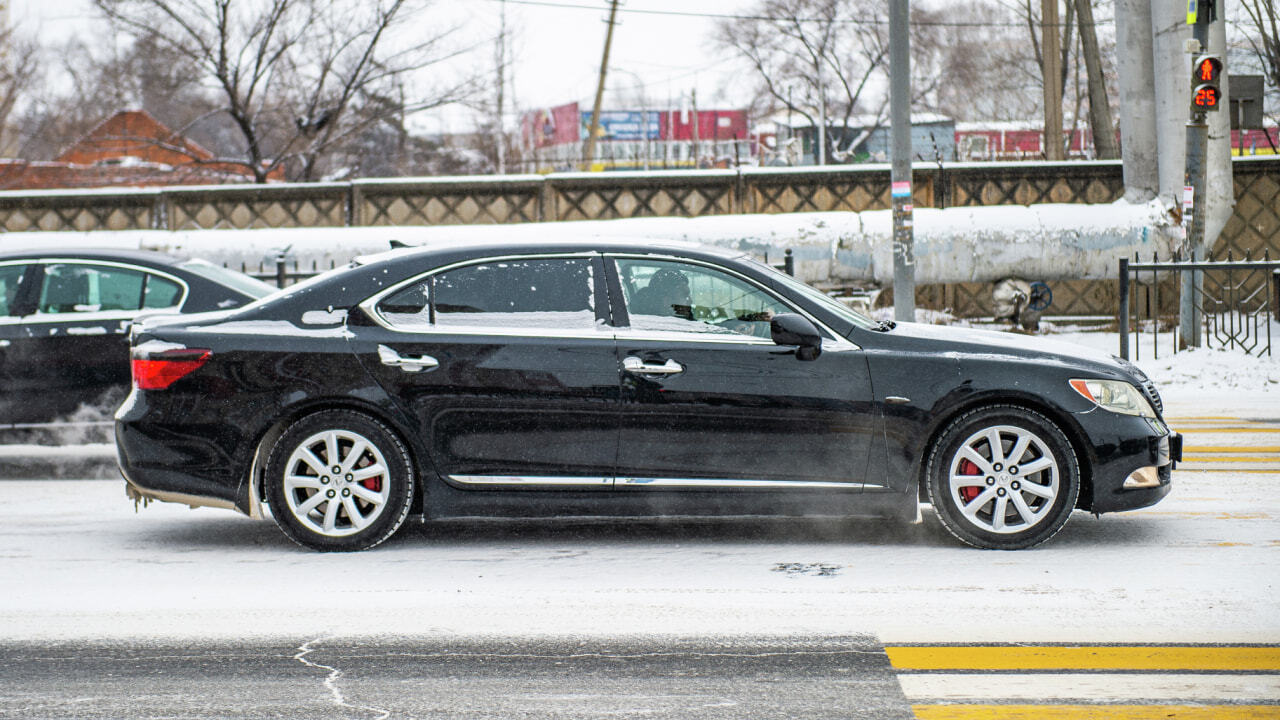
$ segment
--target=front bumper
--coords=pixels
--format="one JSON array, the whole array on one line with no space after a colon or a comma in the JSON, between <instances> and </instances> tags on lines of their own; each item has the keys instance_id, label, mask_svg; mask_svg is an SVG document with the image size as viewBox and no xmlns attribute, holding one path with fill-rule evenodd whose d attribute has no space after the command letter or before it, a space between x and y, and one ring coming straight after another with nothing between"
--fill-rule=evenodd
<instances>
[{"instance_id":1,"label":"front bumper","mask_svg":"<svg viewBox=\"0 0 1280 720\"><path fill-rule=\"evenodd\" d=\"M1138 509L1155 504L1171 491L1172 471L1182 457L1182 435L1168 429L1162 421L1143 418L1125 418L1118 423L1130 430L1118 440L1100 443L1095 442L1095 448L1112 450L1109 454L1100 453L1094 464L1092 479L1092 503L1087 509L1095 513L1102 513Z\"/></svg>"}]
</instances>

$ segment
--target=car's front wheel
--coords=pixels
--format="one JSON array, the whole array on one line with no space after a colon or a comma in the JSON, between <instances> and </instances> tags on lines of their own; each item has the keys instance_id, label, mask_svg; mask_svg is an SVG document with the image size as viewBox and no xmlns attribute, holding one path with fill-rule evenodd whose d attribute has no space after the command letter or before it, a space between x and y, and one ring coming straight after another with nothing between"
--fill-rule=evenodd
<instances>
[{"instance_id":1,"label":"car's front wheel","mask_svg":"<svg viewBox=\"0 0 1280 720\"><path fill-rule=\"evenodd\" d=\"M1073 511L1080 488L1080 473L1077 459L1068 439L1054 422L1038 412L1016 406L998 405L972 410L956 418L945 428L929 452L926 481L929 498L941 522L959 540L975 547L998 549L1021 549L1043 543L1059 531Z\"/></svg>"},{"instance_id":2,"label":"car's front wheel","mask_svg":"<svg viewBox=\"0 0 1280 720\"><path fill-rule=\"evenodd\" d=\"M382 423L366 415L348 410L329 410L309 415L293 423L276 442L267 461L265 483L272 515L283 532L300 545L322 551L353 551L372 548L389 538L406 519L411 503L414 481L413 465L407 450L397 435Z\"/></svg>"}]
</instances>

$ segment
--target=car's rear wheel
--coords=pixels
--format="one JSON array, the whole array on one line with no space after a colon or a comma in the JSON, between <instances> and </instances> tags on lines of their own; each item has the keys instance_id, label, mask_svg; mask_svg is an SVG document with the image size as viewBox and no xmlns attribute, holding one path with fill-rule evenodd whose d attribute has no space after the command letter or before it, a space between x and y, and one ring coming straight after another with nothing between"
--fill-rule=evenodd
<instances>
[{"instance_id":1,"label":"car's rear wheel","mask_svg":"<svg viewBox=\"0 0 1280 720\"><path fill-rule=\"evenodd\" d=\"M941 522L956 537L971 546L994 549L1021 549L1043 543L1059 531L1073 511L1080 488L1079 465L1069 440L1055 423L1038 412L1016 406L998 405L970 411L950 422L931 449L926 467L928 496Z\"/></svg>"},{"instance_id":2,"label":"car's rear wheel","mask_svg":"<svg viewBox=\"0 0 1280 720\"><path fill-rule=\"evenodd\" d=\"M293 423L273 446L266 468L267 499L276 522L288 537L304 546L321 551L353 551L372 548L389 538L406 519L412 499L414 476L410 454L395 433L379 421L355 411L333 410L314 413Z\"/></svg>"}]
</instances>

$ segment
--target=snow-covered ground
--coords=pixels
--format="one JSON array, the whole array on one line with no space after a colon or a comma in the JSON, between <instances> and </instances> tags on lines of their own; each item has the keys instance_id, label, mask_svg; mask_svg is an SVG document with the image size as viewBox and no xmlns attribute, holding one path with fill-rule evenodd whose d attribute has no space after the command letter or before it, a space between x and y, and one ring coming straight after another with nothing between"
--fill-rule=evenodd
<instances>
[{"instance_id":1,"label":"snow-covered ground","mask_svg":"<svg viewBox=\"0 0 1280 720\"><path fill-rule=\"evenodd\" d=\"M1246 413L1258 417L1280 418L1280 323L1273 323L1272 335L1274 347L1271 355L1250 355L1238 349L1205 347L1175 353L1172 333L1160 333L1158 346L1151 332L1130 337L1130 357L1158 386L1165 402L1167 415L1194 414L1198 409L1215 408L1223 412ZM1095 332L1061 329L1050 333L1046 337L1116 354L1119 350L1119 335L1114 332Z\"/></svg>"}]
</instances>

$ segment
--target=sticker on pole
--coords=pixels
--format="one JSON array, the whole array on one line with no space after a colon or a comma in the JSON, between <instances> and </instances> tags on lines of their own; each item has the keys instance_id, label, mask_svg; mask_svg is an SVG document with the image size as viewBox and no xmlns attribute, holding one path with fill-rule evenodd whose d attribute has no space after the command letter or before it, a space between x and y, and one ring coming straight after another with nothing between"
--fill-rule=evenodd
<instances>
[{"instance_id":1,"label":"sticker on pole","mask_svg":"<svg viewBox=\"0 0 1280 720\"><path fill-rule=\"evenodd\" d=\"M1188 0L1187 7L1186 24L1191 25L1195 25L1198 18L1198 4L1197 0Z\"/></svg>"},{"instance_id":2,"label":"sticker on pole","mask_svg":"<svg viewBox=\"0 0 1280 720\"><path fill-rule=\"evenodd\" d=\"M1194 207L1194 195L1195 193L1194 186L1186 185L1183 190L1183 199L1182 203L1184 212L1190 212Z\"/></svg>"},{"instance_id":3,"label":"sticker on pole","mask_svg":"<svg viewBox=\"0 0 1280 720\"><path fill-rule=\"evenodd\" d=\"M909 181L895 181L891 183L891 195L893 198L906 197L911 197L911 187Z\"/></svg>"}]
</instances>

